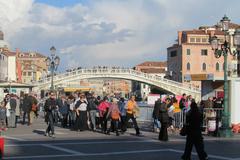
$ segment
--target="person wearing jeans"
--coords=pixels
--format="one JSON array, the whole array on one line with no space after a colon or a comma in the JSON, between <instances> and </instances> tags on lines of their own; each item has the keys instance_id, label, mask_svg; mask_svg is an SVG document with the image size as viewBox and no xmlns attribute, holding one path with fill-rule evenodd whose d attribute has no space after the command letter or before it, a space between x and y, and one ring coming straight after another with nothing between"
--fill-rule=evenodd
<instances>
[{"instance_id":1,"label":"person wearing jeans","mask_svg":"<svg viewBox=\"0 0 240 160\"><path fill-rule=\"evenodd\" d=\"M88 105L88 109L90 117L90 119L92 126L92 130L95 131L96 129L96 120L97 104L97 100L90 94L88 94L87 97Z\"/></svg>"}]
</instances>

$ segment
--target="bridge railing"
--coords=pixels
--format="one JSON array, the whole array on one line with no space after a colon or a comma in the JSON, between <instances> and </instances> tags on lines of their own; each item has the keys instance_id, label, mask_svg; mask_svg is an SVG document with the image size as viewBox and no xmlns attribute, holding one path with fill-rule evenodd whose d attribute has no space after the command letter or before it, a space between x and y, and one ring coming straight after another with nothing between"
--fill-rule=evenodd
<instances>
[{"instance_id":1,"label":"bridge railing","mask_svg":"<svg viewBox=\"0 0 240 160\"><path fill-rule=\"evenodd\" d=\"M122 74L126 75L130 74L136 76L140 78L144 78L150 81L159 82L157 81L165 82L169 85L170 84L180 87L182 87L187 88L191 90L200 91L200 89L190 84L185 84L171 80L161 77L162 76L153 75L145 73L131 69L125 68L116 68L118 69L107 68L103 69L103 68L100 69L98 68L94 69L80 69L73 71L56 75L54 76L54 80L60 80L70 76L75 76L80 74L84 75L85 74L94 74L92 75L101 74ZM44 79L39 80L41 81L36 82L36 85L41 84L48 83L51 81L51 77L48 77Z\"/></svg>"}]
</instances>

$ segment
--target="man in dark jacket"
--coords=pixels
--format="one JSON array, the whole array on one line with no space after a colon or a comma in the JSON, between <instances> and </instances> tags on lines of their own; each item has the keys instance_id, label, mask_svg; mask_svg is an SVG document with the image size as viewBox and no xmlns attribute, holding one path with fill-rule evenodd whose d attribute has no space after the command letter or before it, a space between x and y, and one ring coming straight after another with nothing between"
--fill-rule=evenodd
<instances>
[{"instance_id":1,"label":"man in dark jacket","mask_svg":"<svg viewBox=\"0 0 240 160\"><path fill-rule=\"evenodd\" d=\"M155 103L153 112L154 126L154 131L158 129L160 129L160 121L158 120L159 114L159 110L161 106L161 99L159 98Z\"/></svg>"},{"instance_id":2,"label":"man in dark jacket","mask_svg":"<svg viewBox=\"0 0 240 160\"><path fill-rule=\"evenodd\" d=\"M89 113L92 126L92 130L95 131L96 129L96 120L97 104L97 99L95 97L90 94L87 96L88 105L88 109Z\"/></svg>"},{"instance_id":3,"label":"man in dark jacket","mask_svg":"<svg viewBox=\"0 0 240 160\"><path fill-rule=\"evenodd\" d=\"M208 156L204 149L204 144L202 135L201 130L201 116L198 108L196 103L193 101L191 104L191 108L189 112L187 114L187 118L186 125L187 123L187 128L186 132L187 132L186 142L185 149L184 153L181 158L184 160L190 160L191 158L191 154L193 146L194 145L195 147L200 160L208 160Z\"/></svg>"},{"instance_id":4,"label":"man in dark jacket","mask_svg":"<svg viewBox=\"0 0 240 160\"><path fill-rule=\"evenodd\" d=\"M66 128L68 123L67 118L68 118L69 106L67 102L66 98L63 94L59 100L58 98L57 105L59 107L59 111L62 116L61 123L63 128Z\"/></svg>"},{"instance_id":5,"label":"man in dark jacket","mask_svg":"<svg viewBox=\"0 0 240 160\"><path fill-rule=\"evenodd\" d=\"M15 114L17 103L17 102L13 94L11 94L10 97L9 102L10 106L9 113L10 111L10 116L7 118L8 122L8 127L11 128L16 128L15 123L15 117L16 119Z\"/></svg>"},{"instance_id":6,"label":"man in dark jacket","mask_svg":"<svg viewBox=\"0 0 240 160\"><path fill-rule=\"evenodd\" d=\"M57 103L56 98L54 92L51 92L50 94L50 98L46 100L46 102L44 107L45 113L46 111L45 117L46 115L45 119L48 124L48 126L46 130L45 135L46 136L48 135L53 137L53 138L55 137L54 128L54 123L55 119L54 114L57 108ZM51 130L51 134L50 132Z\"/></svg>"},{"instance_id":7,"label":"man in dark jacket","mask_svg":"<svg viewBox=\"0 0 240 160\"><path fill-rule=\"evenodd\" d=\"M25 119L27 114L28 120L28 125L30 125L30 113L32 106L32 99L27 95L29 94L25 94L24 96L22 108L23 114L23 126L25 123Z\"/></svg>"},{"instance_id":8,"label":"man in dark jacket","mask_svg":"<svg viewBox=\"0 0 240 160\"><path fill-rule=\"evenodd\" d=\"M169 108L167 107L170 103L171 101L168 97L165 101L165 102L162 103L159 109L159 120L161 124L161 128L159 134L159 140L162 141L168 141L168 135L167 130L169 122L168 109Z\"/></svg>"}]
</instances>

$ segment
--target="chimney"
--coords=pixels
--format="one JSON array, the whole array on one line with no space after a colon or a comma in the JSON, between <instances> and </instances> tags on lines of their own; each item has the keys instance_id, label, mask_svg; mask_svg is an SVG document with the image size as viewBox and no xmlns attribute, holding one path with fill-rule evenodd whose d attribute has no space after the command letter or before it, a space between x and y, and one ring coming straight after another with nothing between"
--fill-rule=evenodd
<instances>
[{"instance_id":1,"label":"chimney","mask_svg":"<svg viewBox=\"0 0 240 160\"><path fill-rule=\"evenodd\" d=\"M182 41L182 31L178 31L178 45L181 45Z\"/></svg>"}]
</instances>

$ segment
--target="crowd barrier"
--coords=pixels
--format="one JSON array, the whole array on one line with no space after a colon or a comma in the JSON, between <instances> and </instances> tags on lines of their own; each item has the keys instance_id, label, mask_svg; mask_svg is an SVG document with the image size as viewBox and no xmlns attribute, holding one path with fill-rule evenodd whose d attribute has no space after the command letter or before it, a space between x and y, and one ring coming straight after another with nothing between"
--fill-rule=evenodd
<instances>
[{"instance_id":1,"label":"crowd barrier","mask_svg":"<svg viewBox=\"0 0 240 160\"><path fill-rule=\"evenodd\" d=\"M206 133L217 132L220 127L221 127L222 123L221 118L222 120L223 108L203 108L205 109L200 109L200 111L202 118L202 127L204 132ZM153 110L153 106L150 106L146 105L144 106L140 106L140 114L138 118L136 119L140 122L150 122L150 123L152 127L154 126L153 123L154 121L152 116ZM187 112L189 110L183 110L180 112L174 113L173 125L176 129L177 128L181 129L186 122L186 118Z\"/></svg>"}]
</instances>

